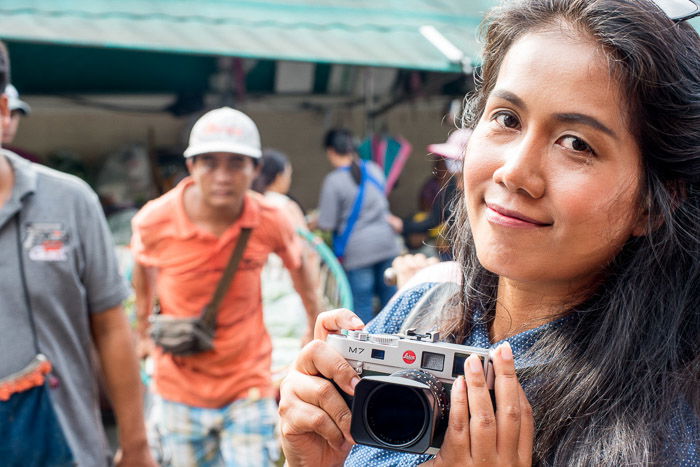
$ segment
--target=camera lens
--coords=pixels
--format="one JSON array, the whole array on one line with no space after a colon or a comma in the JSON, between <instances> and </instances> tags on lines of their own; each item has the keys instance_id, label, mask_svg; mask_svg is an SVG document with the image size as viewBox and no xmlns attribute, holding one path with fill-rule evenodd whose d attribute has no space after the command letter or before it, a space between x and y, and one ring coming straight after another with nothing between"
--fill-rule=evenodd
<instances>
[{"instance_id":1,"label":"camera lens","mask_svg":"<svg viewBox=\"0 0 700 467\"><path fill-rule=\"evenodd\" d=\"M421 437L425 430L428 419L428 410L424 395L418 389L394 384L381 384L372 391L369 395L366 402L366 421L369 432L380 441L388 445L397 447L408 445Z\"/></svg>"}]
</instances>

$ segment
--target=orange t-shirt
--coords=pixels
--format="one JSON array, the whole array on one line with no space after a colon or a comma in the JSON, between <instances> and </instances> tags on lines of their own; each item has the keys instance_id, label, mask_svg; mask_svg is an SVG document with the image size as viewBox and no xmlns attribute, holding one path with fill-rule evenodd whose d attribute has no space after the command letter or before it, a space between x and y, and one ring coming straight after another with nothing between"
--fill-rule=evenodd
<instances>
[{"instance_id":1,"label":"orange t-shirt","mask_svg":"<svg viewBox=\"0 0 700 467\"><path fill-rule=\"evenodd\" d=\"M248 395L250 390L263 395L273 394L270 378L271 342L263 322L260 274L269 253L273 252L282 258L287 268L296 269L300 264L300 242L286 216L256 193L250 192L246 195L241 216L219 237L200 228L191 222L184 210L184 191L195 183L188 177L169 192L145 205L132 220L133 234L131 245L136 260L143 265L157 268L157 292L163 313L180 317L197 316L211 299L243 226L253 229L237 271L219 309L213 350L192 356L178 357L156 350L154 380L157 393L165 399L197 407L218 408Z\"/></svg>"}]
</instances>

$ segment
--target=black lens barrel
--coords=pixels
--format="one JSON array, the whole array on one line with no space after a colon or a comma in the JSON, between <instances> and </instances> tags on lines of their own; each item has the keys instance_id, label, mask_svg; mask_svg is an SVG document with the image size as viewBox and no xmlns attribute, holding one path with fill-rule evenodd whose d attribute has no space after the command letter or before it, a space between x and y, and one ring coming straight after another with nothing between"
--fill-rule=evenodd
<instances>
[{"instance_id":1,"label":"black lens barrel","mask_svg":"<svg viewBox=\"0 0 700 467\"><path fill-rule=\"evenodd\" d=\"M368 432L379 441L394 447L400 447L412 444L424 434L430 417L426 396L420 389L404 386L397 384L386 383L378 386L369 394L365 407L366 414L365 416Z\"/></svg>"},{"instance_id":2,"label":"black lens barrel","mask_svg":"<svg viewBox=\"0 0 700 467\"><path fill-rule=\"evenodd\" d=\"M368 377L364 383L372 385L361 400L355 400L354 411L362 407L365 431L375 442L377 446L402 450L406 448L431 445L437 429L444 429L449 408L449 398L446 390L441 382L431 374L418 370L402 370L392 374L388 377ZM441 432L438 436L443 437Z\"/></svg>"}]
</instances>

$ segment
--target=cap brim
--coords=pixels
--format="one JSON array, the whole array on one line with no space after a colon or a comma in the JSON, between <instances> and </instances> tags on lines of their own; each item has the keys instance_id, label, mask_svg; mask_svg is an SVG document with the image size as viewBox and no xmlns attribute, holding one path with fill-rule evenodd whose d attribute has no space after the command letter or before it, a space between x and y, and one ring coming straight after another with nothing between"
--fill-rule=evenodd
<instances>
[{"instance_id":1,"label":"cap brim","mask_svg":"<svg viewBox=\"0 0 700 467\"><path fill-rule=\"evenodd\" d=\"M187 147L183 154L187 158L208 153L226 153L237 154L247 156L252 158L259 159L262 154L261 150L252 148L248 146L228 143L214 142L210 143L198 144Z\"/></svg>"},{"instance_id":2,"label":"cap brim","mask_svg":"<svg viewBox=\"0 0 700 467\"><path fill-rule=\"evenodd\" d=\"M427 146L427 150L432 153L449 159L458 160L463 160L463 154L462 147L453 144L445 143L440 143L438 144L431 144Z\"/></svg>"},{"instance_id":3,"label":"cap brim","mask_svg":"<svg viewBox=\"0 0 700 467\"><path fill-rule=\"evenodd\" d=\"M25 115L29 115L31 112L31 108L28 104L23 101L19 100L11 100L8 104L9 109L11 112L14 111L20 111Z\"/></svg>"}]
</instances>

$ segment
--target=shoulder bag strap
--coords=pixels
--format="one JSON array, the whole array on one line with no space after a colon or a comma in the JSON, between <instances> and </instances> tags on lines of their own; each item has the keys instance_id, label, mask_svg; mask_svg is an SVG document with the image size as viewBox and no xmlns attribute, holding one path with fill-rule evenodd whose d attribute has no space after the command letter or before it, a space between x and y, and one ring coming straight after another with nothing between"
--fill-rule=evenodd
<instances>
[{"instance_id":1,"label":"shoulder bag strap","mask_svg":"<svg viewBox=\"0 0 700 467\"><path fill-rule=\"evenodd\" d=\"M215 328L216 317L220 303L226 293L238 267L240 261L251 233L252 229L248 228L242 228L235 247L232 253L228 263L218 284L212 299L210 303L205 308L201 316L202 323L211 329Z\"/></svg>"},{"instance_id":2,"label":"shoulder bag strap","mask_svg":"<svg viewBox=\"0 0 700 467\"><path fill-rule=\"evenodd\" d=\"M37 355L41 353L39 347L36 326L31 305L31 301L29 292L23 255L24 255L23 250L21 236L21 211L25 206L21 206L14 216L16 233L16 239L20 276L26 309L27 312L35 350Z\"/></svg>"},{"instance_id":3,"label":"shoulder bag strap","mask_svg":"<svg viewBox=\"0 0 700 467\"><path fill-rule=\"evenodd\" d=\"M367 177L367 170L364 162L360 160L361 176L361 180L359 185L358 192L353 203L350 214L347 220L345 228L340 234L335 236L333 243L333 250L337 257L342 260L346 247L355 224L359 218L364 196Z\"/></svg>"}]
</instances>

